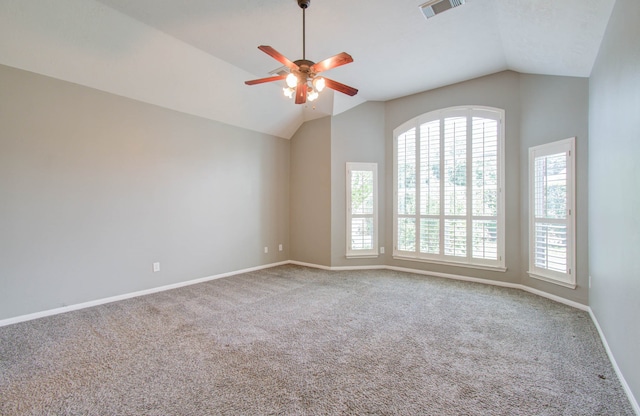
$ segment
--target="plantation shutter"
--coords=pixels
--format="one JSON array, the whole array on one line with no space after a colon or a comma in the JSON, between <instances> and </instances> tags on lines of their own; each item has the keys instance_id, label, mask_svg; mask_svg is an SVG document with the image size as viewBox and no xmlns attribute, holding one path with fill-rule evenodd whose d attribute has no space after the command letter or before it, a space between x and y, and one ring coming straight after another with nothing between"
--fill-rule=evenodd
<instances>
[{"instance_id":1,"label":"plantation shutter","mask_svg":"<svg viewBox=\"0 0 640 416\"><path fill-rule=\"evenodd\" d=\"M484 108L456 107L426 114L408 122L394 130L395 143L394 197L394 217L395 227L394 256L400 258L472 265L502 269L504 262L502 255L503 246L502 213L503 198L500 186L502 175L501 170L503 130L501 121L503 116L502 110Z\"/></svg>"},{"instance_id":2,"label":"plantation shutter","mask_svg":"<svg viewBox=\"0 0 640 416\"><path fill-rule=\"evenodd\" d=\"M499 175L498 156L498 142L499 120L486 117L472 117L472 139L471 154L472 174L470 179L471 183L472 225L472 256L477 259L498 260L498 199L499 195L498 180Z\"/></svg>"},{"instance_id":3,"label":"plantation shutter","mask_svg":"<svg viewBox=\"0 0 640 416\"><path fill-rule=\"evenodd\" d=\"M530 274L534 277L546 279L575 288L575 280L573 263L574 195L573 153L574 139L568 139L563 141L531 148L529 161L530 182Z\"/></svg>"},{"instance_id":4,"label":"plantation shutter","mask_svg":"<svg viewBox=\"0 0 640 416\"><path fill-rule=\"evenodd\" d=\"M438 255L440 251L440 212L441 184L440 175L441 169L440 152L440 120L434 120L420 125L420 182L420 228L419 232L420 238L419 252Z\"/></svg>"},{"instance_id":5,"label":"plantation shutter","mask_svg":"<svg viewBox=\"0 0 640 416\"><path fill-rule=\"evenodd\" d=\"M466 257L467 253L467 123L467 117L449 117L444 119L444 153L443 157L444 171L444 198L443 202L444 218L444 255Z\"/></svg>"},{"instance_id":6,"label":"plantation shutter","mask_svg":"<svg viewBox=\"0 0 640 416\"><path fill-rule=\"evenodd\" d=\"M364 163L347 163L347 187L347 257L366 256L377 255L377 165Z\"/></svg>"},{"instance_id":7,"label":"plantation shutter","mask_svg":"<svg viewBox=\"0 0 640 416\"><path fill-rule=\"evenodd\" d=\"M416 141L416 129L412 128L398 137L397 142L397 181L396 185L397 189L397 246L399 250L408 251L415 251L416 247L416 197L417 193L416 174L416 160L417 156Z\"/></svg>"}]
</instances>

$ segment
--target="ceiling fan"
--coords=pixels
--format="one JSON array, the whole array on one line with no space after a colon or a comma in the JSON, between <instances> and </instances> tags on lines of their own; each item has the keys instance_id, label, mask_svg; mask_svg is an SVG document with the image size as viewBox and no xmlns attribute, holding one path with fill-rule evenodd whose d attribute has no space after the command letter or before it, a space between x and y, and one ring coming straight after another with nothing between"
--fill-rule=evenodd
<instances>
[{"instance_id":1,"label":"ceiling fan","mask_svg":"<svg viewBox=\"0 0 640 416\"><path fill-rule=\"evenodd\" d=\"M283 89L286 96L292 98L295 93L295 104L304 104L307 100L312 101L316 99L319 93L326 87L351 96L357 95L358 90L354 88L325 77L317 77L318 73L353 62L353 58L345 52L333 56L317 63L306 59L305 52L305 11L309 6L311 0L297 0L299 6L303 12L303 58L295 61L290 60L270 46L262 45L258 48L286 66L290 72L286 74L253 80L244 82L248 85L253 85L286 79L287 86Z\"/></svg>"}]
</instances>

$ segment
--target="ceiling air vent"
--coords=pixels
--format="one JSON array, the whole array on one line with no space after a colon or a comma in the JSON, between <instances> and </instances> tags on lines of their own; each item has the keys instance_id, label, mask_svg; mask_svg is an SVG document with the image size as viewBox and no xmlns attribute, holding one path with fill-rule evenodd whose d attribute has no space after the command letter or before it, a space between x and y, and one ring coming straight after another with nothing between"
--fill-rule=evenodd
<instances>
[{"instance_id":1,"label":"ceiling air vent","mask_svg":"<svg viewBox=\"0 0 640 416\"><path fill-rule=\"evenodd\" d=\"M275 69L271 71L269 71L269 74L276 76L281 75L286 75L290 72L287 66L282 66L280 67Z\"/></svg>"},{"instance_id":2,"label":"ceiling air vent","mask_svg":"<svg viewBox=\"0 0 640 416\"><path fill-rule=\"evenodd\" d=\"M443 12L452 8L460 6L465 3L466 0L431 0L419 6L421 11L427 19L432 17Z\"/></svg>"}]
</instances>

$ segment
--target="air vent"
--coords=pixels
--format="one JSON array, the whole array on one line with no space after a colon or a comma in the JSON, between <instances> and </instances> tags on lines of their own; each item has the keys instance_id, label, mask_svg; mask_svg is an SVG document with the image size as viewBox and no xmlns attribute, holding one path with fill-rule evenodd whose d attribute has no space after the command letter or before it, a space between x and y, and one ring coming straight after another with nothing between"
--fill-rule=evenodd
<instances>
[{"instance_id":1,"label":"air vent","mask_svg":"<svg viewBox=\"0 0 640 416\"><path fill-rule=\"evenodd\" d=\"M421 11L427 19L432 17L443 12L452 8L460 6L465 3L466 0L431 0L419 6Z\"/></svg>"},{"instance_id":2,"label":"air vent","mask_svg":"<svg viewBox=\"0 0 640 416\"><path fill-rule=\"evenodd\" d=\"M269 71L269 74L276 76L281 75L286 75L290 72L287 66L282 66L280 67L275 69L271 71Z\"/></svg>"}]
</instances>

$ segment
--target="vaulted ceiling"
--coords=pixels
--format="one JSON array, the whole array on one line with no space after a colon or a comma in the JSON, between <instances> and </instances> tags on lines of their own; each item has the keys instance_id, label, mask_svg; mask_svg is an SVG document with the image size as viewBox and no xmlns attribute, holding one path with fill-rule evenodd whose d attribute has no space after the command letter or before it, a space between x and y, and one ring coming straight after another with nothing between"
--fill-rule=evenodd
<instances>
[{"instance_id":1,"label":"vaulted ceiling","mask_svg":"<svg viewBox=\"0 0 640 416\"><path fill-rule=\"evenodd\" d=\"M418 6L425 0L312 0L306 15L306 58L316 62L343 51L353 55L354 63L327 71L326 76L359 89L355 98L325 90L314 104L297 106L281 94L282 82L252 86L245 86L243 80L269 76L269 72L282 65L257 49L257 45L270 45L292 60L302 58L302 12L295 0L98 0L4 0L0 5L0 63L36 72L234 125L283 137L290 137L304 120L339 113L366 101L385 101L508 69L526 73L586 77L590 74L615 0L468 0L461 6L426 20Z\"/></svg>"}]
</instances>

